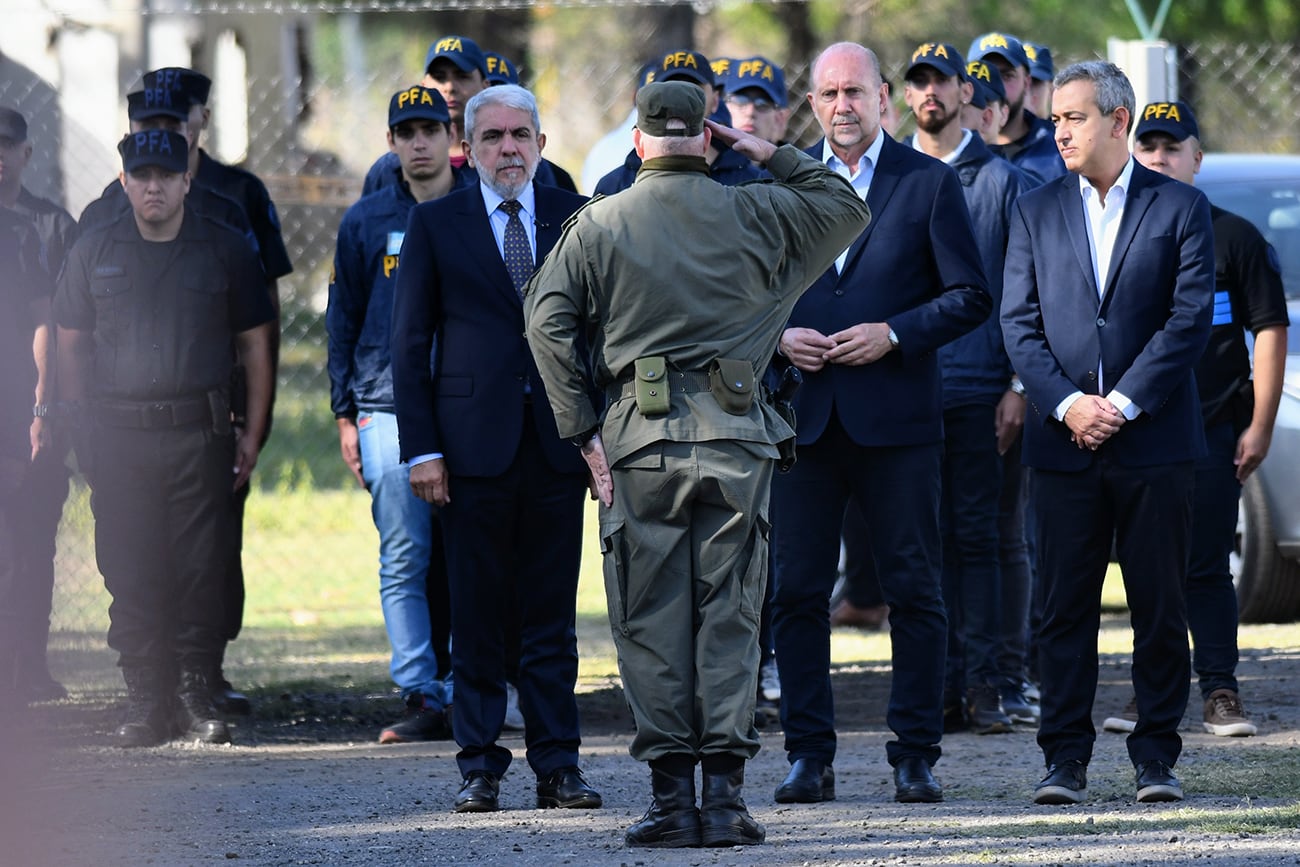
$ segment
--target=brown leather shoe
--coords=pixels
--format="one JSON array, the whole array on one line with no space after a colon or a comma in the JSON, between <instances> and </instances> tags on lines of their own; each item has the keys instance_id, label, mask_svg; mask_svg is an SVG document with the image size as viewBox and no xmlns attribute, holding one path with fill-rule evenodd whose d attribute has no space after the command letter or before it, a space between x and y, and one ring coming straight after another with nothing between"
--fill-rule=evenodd
<instances>
[{"instance_id":1,"label":"brown leather shoe","mask_svg":"<svg viewBox=\"0 0 1300 867\"><path fill-rule=\"evenodd\" d=\"M884 604L865 608L856 606L846 599L842 599L830 613L830 623L832 627L852 627L867 630L880 630L887 621L889 613L889 606Z\"/></svg>"}]
</instances>

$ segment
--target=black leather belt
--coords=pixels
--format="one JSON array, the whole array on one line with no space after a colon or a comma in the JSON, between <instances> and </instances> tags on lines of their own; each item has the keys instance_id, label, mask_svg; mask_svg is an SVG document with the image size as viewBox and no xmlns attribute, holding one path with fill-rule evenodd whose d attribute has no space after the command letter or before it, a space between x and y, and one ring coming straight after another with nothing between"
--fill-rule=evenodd
<instances>
[{"instance_id":1,"label":"black leather belt","mask_svg":"<svg viewBox=\"0 0 1300 867\"><path fill-rule=\"evenodd\" d=\"M710 378L708 372L669 370L666 377L666 386L671 393L691 393L711 391ZM614 401L635 396L635 376L629 376L609 384L606 388L607 399Z\"/></svg>"},{"instance_id":2,"label":"black leather belt","mask_svg":"<svg viewBox=\"0 0 1300 867\"><path fill-rule=\"evenodd\" d=\"M191 425L212 423L212 412L208 395L197 398L169 401L144 402L126 401L99 401L94 404L94 416L99 423L112 427L139 429L162 429Z\"/></svg>"}]
</instances>

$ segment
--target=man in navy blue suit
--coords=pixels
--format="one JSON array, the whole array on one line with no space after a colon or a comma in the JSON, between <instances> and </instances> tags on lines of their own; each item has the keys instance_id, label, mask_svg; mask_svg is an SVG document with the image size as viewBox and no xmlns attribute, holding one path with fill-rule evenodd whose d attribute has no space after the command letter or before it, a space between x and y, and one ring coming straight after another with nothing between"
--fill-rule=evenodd
<instances>
[{"instance_id":1,"label":"man in navy blue suit","mask_svg":"<svg viewBox=\"0 0 1300 867\"><path fill-rule=\"evenodd\" d=\"M891 621L894 672L887 722L898 738L887 745L899 802L931 802L943 799L930 768L939 757L947 623L940 588L939 490L943 432L940 372L935 349L984 321L992 306L958 175L941 162L895 142L880 130L880 116L888 98L875 55L859 44L839 43L825 50L814 63L810 102L827 137L808 151L847 178L869 205L874 220L798 302L780 341L778 363L798 366L806 380L796 399L799 457L793 470L774 479L772 503L775 574L773 625L782 686L781 717L792 771L776 791L777 802L815 802L834 798L835 732L829 668L829 600L836 572L842 515L851 494L862 508Z\"/></svg>"},{"instance_id":2,"label":"man in navy blue suit","mask_svg":"<svg viewBox=\"0 0 1300 867\"><path fill-rule=\"evenodd\" d=\"M453 805L458 813L498 810L499 782L511 761L511 751L498 744L506 712L506 659L500 608L505 600L519 597L522 644L518 685L529 763L536 775L538 807L600 807L601 798L578 770L579 720L573 691L577 673L575 604L580 558L586 466L577 450L559 438L550 404L524 337L521 288L559 237L563 222L585 202L581 196L533 182L544 141L533 94L512 84L481 91L466 105L463 149L478 173L479 183L413 208L404 238L393 309L392 370L401 457L410 464L410 484L415 494L441 508L450 588L455 705L453 731L460 748L457 760L464 782ZM435 339L438 353L431 374L429 359Z\"/></svg>"},{"instance_id":3,"label":"man in navy blue suit","mask_svg":"<svg viewBox=\"0 0 1300 867\"><path fill-rule=\"evenodd\" d=\"M1096 687L1100 596L1113 537L1124 578L1134 634L1133 682L1140 719L1128 742L1140 802L1182 800L1182 790L1172 770L1182 746L1177 730L1188 698L1189 660L1184 589L1187 569L1195 461L1206 449L1193 368L1206 346L1211 322L1215 261L1210 209L1203 193L1135 163L1127 147L1136 99L1129 81L1113 63L1094 61L1072 65L1057 75L1052 107L1056 142L1070 173L1020 197L1014 210L1005 269L1002 323L1009 358L1025 386L1031 412L1024 425L1023 460L1033 470L1031 489L1045 598L1040 643L1042 718L1038 739L1049 771L1033 794L1037 804L1076 804L1086 796L1086 771L1096 734L1091 715Z\"/></svg>"}]
</instances>

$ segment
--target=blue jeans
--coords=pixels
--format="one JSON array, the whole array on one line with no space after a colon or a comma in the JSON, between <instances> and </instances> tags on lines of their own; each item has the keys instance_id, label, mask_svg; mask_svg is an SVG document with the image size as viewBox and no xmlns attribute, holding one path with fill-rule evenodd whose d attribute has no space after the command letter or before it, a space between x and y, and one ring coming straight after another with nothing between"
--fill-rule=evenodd
<instances>
[{"instance_id":1,"label":"blue jeans","mask_svg":"<svg viewBox=\"0 0 1300 867\"><path fill-rule=\"evenodd\" d=\"M400 461L396 415L384 412L360 412L357 419L363 475L372 498L372 515L380 538L380 599L392 653L390 671L404 698L415 692L423 694L428 704L438 707L451 701L451 685L438 680L436 656L433 649L426 585L430 562L432 507L411 492L408 466Z\"/></svg>"},{"instance_id":2,"label":"blue jeans","mask_svg":"<svg viewBox=\"0 0 1300 867\"><path fill-rule=\"evenodd\" d=\"M1193 663L1203 698L1219 688L1238 690L1235 671L1238 661L1237 625L1238 619L1237 601L1229 566L1229 559L1233 546L1241 487L1236 478L1233 462L1237 437L1231 422L1206 428L1208 455L1196 463L1192 526L1186 596L1188 621L1194 645Z\"/></svg>"}]
</instances>

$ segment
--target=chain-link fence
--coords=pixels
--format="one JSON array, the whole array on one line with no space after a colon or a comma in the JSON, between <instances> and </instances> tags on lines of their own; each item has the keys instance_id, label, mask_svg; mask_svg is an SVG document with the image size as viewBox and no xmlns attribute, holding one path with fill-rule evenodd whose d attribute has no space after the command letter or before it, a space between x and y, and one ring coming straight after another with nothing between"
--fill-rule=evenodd
<instances>
[{"instance_id":1,"label":"chain-link fence","mask_svg":"<svg viewBox=\"0 0 1300 867\"><path fill-rule=\"evenodd\" d=\"M302 72L293 77L248 75L246 93L246 131L213 130L220 152L246 149L277 204L295 271L281 281L283 346L274 434L259 464L255 483L264 498L283 497L305 511L300 524L311 527L313 504L303 492L346 491L364 500L338 456L336 430L329 410L323 314L335 235L343 210L358 197L365 168L385 149L385 114L389 94L411 83L419 59L399 65L385 58L422 56L426 40L409 28L390 28L382 52L368 42L365 27L353 32L335 16L301 31ZM524 77L541 98L543 123L550 140L546 154L578 178L588 145L624 119L631 106L633 82L648 47L663 39L652 23L619 35L619 51L572 51L567 48L576 32L598 45L620 24L606 9L588 25L570 20L562 27L534 27ZM1180 50L1181 88L1198 109L1207 150L1297 151L1293 106L1300 97L1300 53L1292 46L1201 44ZM59 93L37 76L6 73L0 84L0 103L19 107L28 116L42 171L34 191L66 202L75 213L116 176L115 155L87 137L79 151L77 122L62 115ZM78 485L69 501L60 538L54 629L89 635L106 626L106 600L95 569L87 492ZM300 582L307 595L328 593L321 575L373 585L374 539L365 526L353 550L341 550L320 536L289 553L281 546L250 546L268 558L246 564L261 582ZM799 58L784 69L792 101L788 138L803 144L820 135L806 100L810 58ZM902 31L882 35L892 47L879 49L886 76L899 85L911 42ZM64 150L63 167L40 151L56 144ZM278 137L274 148L259 140L264 134ZM743 53L727 42L718 54ZM253 526L251 536L276 530ZM899 86L894 96L906 115Z\"/></svg>"}]
</instances>

